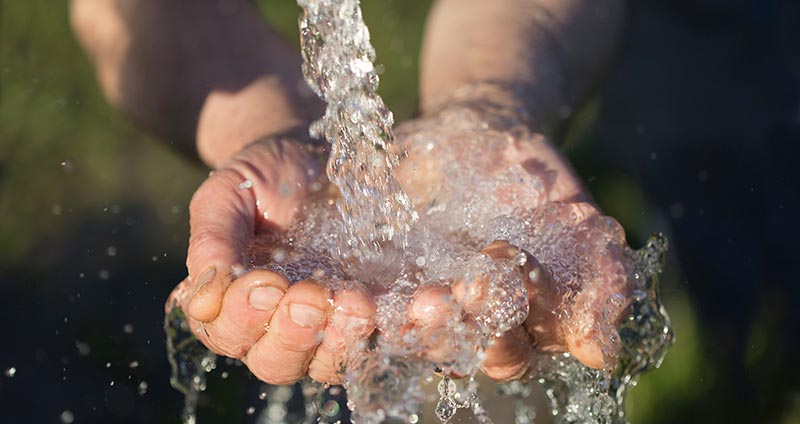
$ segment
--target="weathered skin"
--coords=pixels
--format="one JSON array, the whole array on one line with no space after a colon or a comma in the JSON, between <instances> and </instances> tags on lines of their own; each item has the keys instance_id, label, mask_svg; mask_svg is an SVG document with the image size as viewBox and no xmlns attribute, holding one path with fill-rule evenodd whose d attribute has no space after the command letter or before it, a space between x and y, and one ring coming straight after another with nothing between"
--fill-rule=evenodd
<instances>
[{"instance_id":1,"label":"weathered skin","mask_svg":"<svg viewBox=\"0 0 800 424\"><path fill-rule=\"evenodd\" d=\"M300 89L299 57L263 23L255 9L245 0L200 0L72 0L71 20L79 39L93 61L104 92L109 101L150 131L166 136L185 151L193 151L216 171L200 187L190 203L191 235L187 258L188 278L177 286L167 305L183 307L198 337L214 352L242 359L259 378L269 383L290 383L306 375L321 381L338 382L342 352L337 342L343 331L365 337L373 330L370 318L376 309L371 295L353 283L335 294L311 280L290 286L282 276L262 270L239 274L257 234L288 228L299 207L316 195L309 190L323 173L320 164L325 153L292 136L264 142L264 138L305 126L321 112L321 104ZM476 104L507 104L523 111L524 118L511 114L529 129L546 127L552 118L584 97L599 68L608 59L620 18L620 0L518 1L439 0L428 22L421 72L421 105L424 116L434 118L400 132L401 141L427 131L439 132L438 138L458 147L467 129L496 115L477 112L462 122L437 122L434 117L457 99L462 88L486 82L511 89L469 97ZM531 309L526 324L501 336L489 350L483 371L499 381L521 375L529 365L532 350L569 351L589 366L601 367L613 364L613 351L600 348L613 345L614 334L597 332L618 317L626 302L609 306L600 301L607 292L624 292L617 262L611 255L597 260L608 275L576 292L569 315L552 315L558 286L543 269L531 283ZM544 170L554 178L545 191L531 191L523 186L508 186L505 200L526 199L526 208L553 203L566 219L576 213L588 227L580 235L590 241L608 236L607 226L564 159L542 136L531 131L509 134L513 142L503 149L463 151L458 160L479 162L490 156L498 170L523 158L533 174ZM400 172L406 190L420 204L437 195L436 188L444 183L441 158L419 155L409 146L417 170ZM426 325L414 311L445 307L462 297L457 283L450 294L431 291L418 295L409 312L409 325ZM502 257L505 247L487 246L488 255ZM481 178L493 178L493 170L487 167ZM621 230L610 236L622 240ZM464 299L480 298L480 291Z\"/></svg>"}]
</instances>

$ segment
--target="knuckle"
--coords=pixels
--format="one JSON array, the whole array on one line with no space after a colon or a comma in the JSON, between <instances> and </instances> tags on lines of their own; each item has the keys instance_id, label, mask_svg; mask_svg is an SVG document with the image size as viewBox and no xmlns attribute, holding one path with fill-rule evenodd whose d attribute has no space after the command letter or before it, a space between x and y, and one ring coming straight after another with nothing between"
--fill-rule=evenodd
<instances>
[{"instance_id":1,"label":"knuckle","mask_svg":"<svg viewBox=\"0 0 800 424\"><path fill-rule=\"evenodd\" d=\"M299 372L290 372L293 370L287 369L277 370L276 367L272 367L257 359L250 359L248 362L248 367L253 374L260 380L266 383L276 385L288 385L296 383L303 375Z\"/></svg>"},{"instance_id":2,"label":"knuckle","mask_svg":"<svg viewBox=\"0 0 800 424\"><path fill-rule=\"evenodd\" d=\"M309 377L314 380L318 382L330 384L338 384L342 381L339 376L334 369L323 365L316 365L309 368Z\"/></svg>"},{"instance_id":3,"label":"knuckle","mask_svg":"<svg viewBox=\"0 0 800 424\"><path fill-rule=\"evenodd\" d=\"M308 353L320 344L320 337L312 334L301 334L307 332L297 332L289 336L280 332L276 332L275 336L270 339L275 349L295 353Z\"/></svg>"}]
</instances>

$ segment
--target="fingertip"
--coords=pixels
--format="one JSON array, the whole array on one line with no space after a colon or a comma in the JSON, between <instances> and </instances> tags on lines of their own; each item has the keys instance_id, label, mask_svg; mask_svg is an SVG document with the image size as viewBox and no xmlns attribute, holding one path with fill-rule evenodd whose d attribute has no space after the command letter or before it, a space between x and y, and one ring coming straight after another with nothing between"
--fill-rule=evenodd
<instances>
[{"instance_id":1,"label":"fingertip","mask_svg":"<svg viewBox=\"0 0 800 424\"><path fill-rule=\"evenodd\" d=\"M481 253L487 255L493 259L511 259L515 257L521 250L517 247L512 245L506 241L502 240L495 240L490 244L482 249Z\"/></svg>"},{"instance_id":2,"label":"fingertip","mask_svg":"<svg viewBox=\"0 0 800 424\"><path fill-rule=\"evenodd\" d=\"M224 279L216 275L216 271L212 268L203 273L198 281L198 285L188 304L186 312L189 316L201 322L207 323L215 319L219 315L226 286Z\"/></svg>"},{"instance_id":3,"label":"fingertip","mask_svg":"<svg viewBox=\"0 0 800 424\"><path fill-rule=\"evenodd\" d=\"M454 283L451 290L454 299L463 307L465 312L473 314L478 314L483 311L489 292L489 281L485 278L479 278L471 281L459 280Z\"/></svg>"},{"instance_id":4,"label":"fingertip","mask_svg":"<svg viewBox=\"0 0 800 424\"><path fill-rule=\"evenodd\" d=\"M247 301L250 307L259 311L274 311L280 300L285 294L289 287L289 282L285 277L275 272L267 270L255 270L246 274L235 281L234 285L241 285L247 292Z\"/></svg>"},{"instance_id":5,"label":"fingertip","mask_svg":"<svg viewBox=\"0 0 800 424\"><path fill-rule=\"evenodd\" d=\"M612 369L616 364L616 357L608 349L608 347L604 347L601 341L596 338L589 338L576 334L572 334L566 336L566 342L569 352L579 361L588 367L601 370L606 369Z\"/></svg>"},{"instance_id":6,"label":"fingertip","mask_svg":"<svg viewBox=\"0 0 800 424\"><path fill-rule=\"evenodd\" d=\"M261 339L253 345L246 355L248 367L261 380L271 384L291 384L306 375L314 351L322 340L324 323L329 313L330 301L330 291L325 287L313 281L305 280L290 286L276 308L269 325L269 329Z\"/></svg>"},{"instance_id":7,"label":"fingertip","mask_svg":"<svg viewBox=\"0 0 800 424\"><path fill-rule=\"evenodd\" d=\"M455 306L450 288L446 287L430 287L421 290L415 297L409 309L409 317L411 321L419 325L428 325L442 319L442 317L449 318L453 316Z\"/></svg>"},{"instance_id":8,"label":"fingertip","mask_svg":"<svg viewBox=\"0 0 800 424\"><path fill-rule=\"evenodd\" d=\"M496 381L501 382L509 381L519 378L527 372L530 367L531 361L533 357L533 350L529 335L522 328L518 327L494 339L492 344L485 351L486 356L482 365L482 370L487 376Z\"/></svg>"},{"instance_id":9,"label":"fingertip","mask_svg":"<svg viewBox=\"0 0 800 424\"><path fill-rule=\"evenodd\" d=\"M374 302L366 292L357 288L337 292L334 296L334 308L331 322L333 326L339 332L346 335L352 334L361 335L370 333L374 328L372 319L376 312L377 308Z\"/></svg>"}]
</instances>

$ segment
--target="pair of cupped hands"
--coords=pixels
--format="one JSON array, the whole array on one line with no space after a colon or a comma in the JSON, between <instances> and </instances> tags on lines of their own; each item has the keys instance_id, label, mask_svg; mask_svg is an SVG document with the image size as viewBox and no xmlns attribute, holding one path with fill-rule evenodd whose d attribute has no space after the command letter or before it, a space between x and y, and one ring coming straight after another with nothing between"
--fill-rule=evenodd
<instances>
[{"instance_id":1,"label":"pair of cupped hands","mask_svg":"<svg viewBox=\"0 0 800 424\"><path fill-rule=\"evenodd\" d=\"M181 306L196 337L213 352L241 360L257 378L272 384L291 384L306 376L325 383L342 383L344 365L353 340L366 340L375 331L376 291L367 285L349 284L336 292L311 279L290 284L286 276L269 270L251 268L251 246L259 237L287 230L300 215L298 211L321 194L336 192L325 188L325 149L291 136L273 138L251 144L210 175L193 196L190 206L191 233L187 261L189 276L175 288L166 307ZM537 355L568 352L588 367L606 369L615 367L619 336L615 329L628 303L629 290L626 276L621 274L620 258L607 254L586 260L604 264L594 280L572 289L573 297L564 301L565 287L534 256L500 239L481 250L492 259L510 259L522 252L528 257L520 269L526 284L530 312L522 325L496 337L485 352L481 370L493 380L504 381L535 374ZM583 226L582 234L593 234L590 227L597 221L609 222L589 199L582 184L555 147L542 136L516 124L514 129L485 124L493 119L479 110L448 115L446 110L399 126L397 143L408 153L394 174L417 207L437 196L436 187L443 187L448 174L441 171L443 158L430 154L430 140L448 144L491 133L509 140L501 149L492 144L462 150L457 160L484 164L474 168L473 179L495 179L498 170L535 164L536 171L548 176L547 184L524 184L501 188L517 195L504 197L509 202L535 202L512 206L516 208L552 207L569 225ZM487 293L483 282L454 281L440 286L419 289L407 312L408 326L416 328L436 327L437 321L456 313L463 314L465 321ZM423 346L421 352L433 363L448 355L435 346ZM606 299L623 293L623 301L609 303ZM621 228L613 237L625 244Z\"/></svg>"}]
</instances>

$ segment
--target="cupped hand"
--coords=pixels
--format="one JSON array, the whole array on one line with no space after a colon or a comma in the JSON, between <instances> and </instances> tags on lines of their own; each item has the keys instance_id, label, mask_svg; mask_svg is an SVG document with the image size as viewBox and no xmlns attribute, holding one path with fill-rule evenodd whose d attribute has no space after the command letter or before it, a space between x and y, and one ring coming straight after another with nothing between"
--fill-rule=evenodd
<instances>
[{"instance_id":1,"label":"cupped hand","mask_svg":"<svg viewBox=\"0 0 800 424\"><path fill-rule=\"evenodd\" d=\"M397 175L421 215L426 214L438 227L490 238L482 252L495 260L510 260L523 252L526 259L519 269L525 281L529 303L528 315L523 324L496 337L486 352L482 370L494 380L510 380L536 370L536 355L568 352L588 367L611 370L616 364L619 347L619 335L616 328L630 302L631 289L624 231L616 221L600 212L567 162L543 135L532 133L524 121L515 120L513 112L456 105L423 119L405 124L398 129L398 137L409 154ZM431 325L431 310L457 310L467 323L489 291L486 281L457 281L448 287L430 288L419 293L410 311L410 320ZM503 226L517 230L503 232Z\"/></svg>"},{"instance_id":2,"label":"cupped hand","mask_svg":"<svg viewBox=\"0 0 800 424\"><path fill-rule=\"evenodd\" d=\"M190 206L190 239L187 261L189 276L175 288L168 302L167 308L177 305L185 311L194 334L213 352L242 360L259 379L272 384L290 384L307 375L321 382L338 383L340 368L347 354L343 341L357 339L370 333L375 306L370 296L357 284L342 284L343 289L335 292L310 279L291 283L285 275L265 269L251 269L252 246L258 239L285 231L303 205L326 191L321 164L322 152L292 140L279 138L250 145L219 169L214 171L193 196ZM269 256L269 246L261 244L259 254Z\"/></svg>"}]
</instances>

